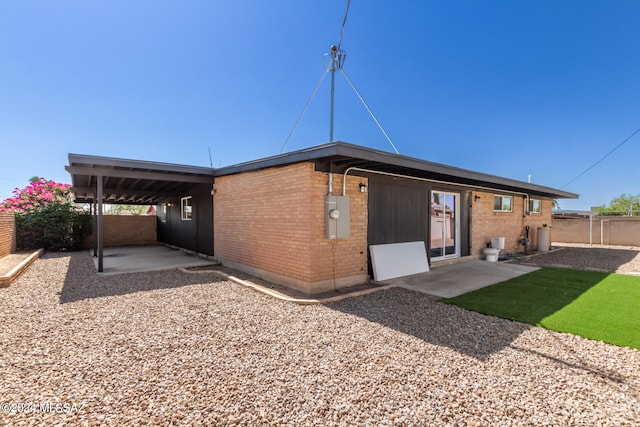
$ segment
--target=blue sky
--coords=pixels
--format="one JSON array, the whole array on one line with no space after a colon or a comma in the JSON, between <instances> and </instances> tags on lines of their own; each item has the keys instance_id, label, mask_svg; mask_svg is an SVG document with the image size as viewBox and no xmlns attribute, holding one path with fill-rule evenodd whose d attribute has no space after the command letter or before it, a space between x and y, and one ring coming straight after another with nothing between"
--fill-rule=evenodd
<instances>
[{"instance_id":1,"label":"blue sky","mask_svg":"<svg viewBox=\"0 0 640 427\"><path fill-rule=\"evenodd\" d=\"M208 166L210 147L216 167L277 154L324 70L323 56L338 39L347 0L71 1L20 1L0 2L0 200L10 196L14 187L24 187L33 175L70 183L65 167L68 152ZM634 0L410 1L352 0L341 48L348 53L344 68L402 154L524 181L531 175L533 183L561 188L640 127L640 2ZM563 209L584 209L607 202L623 193L640 194L640 133L588 173L563 189L582 195L578 201L559 201ZM392 152L390 146L341 74L336 74L335 139ZM328 75L285 151L322 144L329 140L329 79Z\"/></svg>"}]
</instances>

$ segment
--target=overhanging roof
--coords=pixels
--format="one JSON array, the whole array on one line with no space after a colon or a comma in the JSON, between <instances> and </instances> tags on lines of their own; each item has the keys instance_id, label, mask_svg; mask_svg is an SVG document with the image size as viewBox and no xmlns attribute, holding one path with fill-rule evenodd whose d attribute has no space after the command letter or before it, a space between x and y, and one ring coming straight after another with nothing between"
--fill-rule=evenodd
<instances>
[{"instance_id":1,"label":"overhanging roof","mask_svg":"<svg viewBox=\"0 0 640 427\"><path fill-rule=\"evenodd\" d=\"M533 196L558 199L576 199L579 195L557 189L427 161L342 142L334 142L322 145L216 169L203 167L85 155L69 154L69 166L65 167L72 177L73 191L79 203L94 202L98 176L103 178L104 203L155 204L167 199L183 195L188 188L197 183L213 184L215 176L224 176L307 161L315 161L317 169L340 174L353 167L374 171L442 182L475 188L514 193L525 193ZM351 174L364 174L356 170Z\"/></svg>"},{"instance_id":2,"label":"overhanging roof","mask_svg":"<svg viewBox=\"0 0 640 427\"><path fill-rule=\"evenodd\" d=\"M103 180L104 203L148 204L152 205L168 198L180 196L190 187L197 183L213 184L213 179L214 172L212 168L134 160L75 154L68 154L69 166L64 167L72 176L72 189L77 203L90 203L94 201L96 196L97 180L100 176Z\"/></svg>"},{"instance_id":3,"label":"overhanging roof","mask_svg":"<svg viewBox=\"0 0 640 427\"><path fill-rule=\"evenodd\" d=\"M377 150L342 142L334 142L262 159L221 168L215 170L215 176L223 176L306 161L315 161L321 169L338 173L344 173L349 167L354 167L376 171L444 182L466 186L491 189L498 191L521 193L526 193L530 195L557 199L564 198L575 199L579 197L577 194L525 182L459 168Z\"/></svg>"}]
</instances>

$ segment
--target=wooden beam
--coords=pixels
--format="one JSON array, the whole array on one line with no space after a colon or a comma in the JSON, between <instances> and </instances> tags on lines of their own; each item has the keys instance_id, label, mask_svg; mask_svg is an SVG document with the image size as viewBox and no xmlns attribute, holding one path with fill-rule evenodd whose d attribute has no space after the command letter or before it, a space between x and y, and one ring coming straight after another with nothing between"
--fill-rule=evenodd
<instances>
[{"instance_id":1,"label":"wooden beam","mask_svg":"<svg viewBox=\"0 0 640 427\"><path fill-rule=\"evenodd\" d=\"M149 197L178 197L182 193L174 191L170 192L154 191L149 191L130 189L126 190L122 189L104 188L103 190L104 194L109 195L124 195L128 196ZM84 187L72 187L72 191L76 194L85 195L83 194L89 195L93 198L95 194L95 189Z\"/></svg>"}]
</instances>

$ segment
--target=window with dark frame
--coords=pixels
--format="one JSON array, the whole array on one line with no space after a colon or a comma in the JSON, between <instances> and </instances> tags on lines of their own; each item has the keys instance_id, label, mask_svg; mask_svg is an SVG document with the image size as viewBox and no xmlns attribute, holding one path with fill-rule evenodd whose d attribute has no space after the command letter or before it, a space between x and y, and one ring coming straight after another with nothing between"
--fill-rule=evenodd
<instances>
[{"instance_id":1,"label":"window with dark frame","mask_svg":"<svg viewBox=\"0 0 640 427\"><path fill-rule=\"evenodd\" d=\"M512 212L512 196L494 195L494 212Z\"/></svg>"},{"instance_id":2,"label":"window with dark frame","mask_svg":"<svg viewBox=\"0 0 640 427\"><path fill-rule=\"evenodd\" d=\"M186 220L192 220L193 209L192 202L192 196L188 196L186 197L181 198L181 220L185 221Z\"/></svg>"}]
</instances>

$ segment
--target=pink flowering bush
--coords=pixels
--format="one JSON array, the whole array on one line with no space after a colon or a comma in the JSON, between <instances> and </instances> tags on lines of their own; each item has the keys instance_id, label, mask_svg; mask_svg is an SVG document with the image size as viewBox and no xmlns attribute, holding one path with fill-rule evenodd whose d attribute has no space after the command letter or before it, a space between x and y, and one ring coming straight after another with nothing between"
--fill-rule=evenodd
<instances>
[{"instance_id":1,"label":"pink flowering bush","mask_svg":"<svg viewBox=\"0 0 640 427\"><path fill-rule=\"evenodd\" d=\"M29 249L42 248L54 250L65 250L77 248L87 235L91 233L92 225L92 220L91 216L76 209L70 184L63 184L41 178L31 180L31 184L22 189L15 188L13 192L14 196L0 203L0 211L15 212L17 247L21 249Z\"/></svg>"},{"instance_id":2,"label":"pink flowering bush","mask_svg":"<svg viewBox=\"0 0 640 427\"><path fill-rule=\"evenodd\" d=\"M14 197L11 197L0 203L0 211L27 212L34 211L50 204L69 203L73 203L73 199L70 184L63 184L41 178L39 178L23 189L15 188L13 191Z\"/></svg>"}]
</instances>

